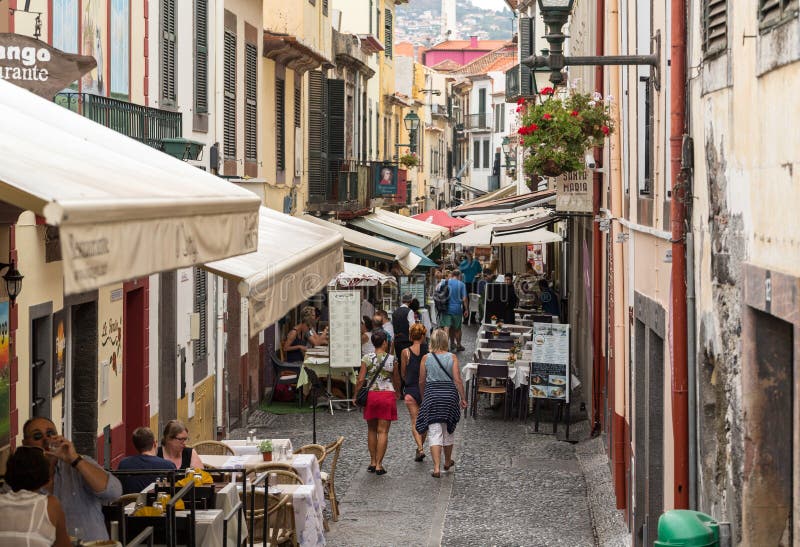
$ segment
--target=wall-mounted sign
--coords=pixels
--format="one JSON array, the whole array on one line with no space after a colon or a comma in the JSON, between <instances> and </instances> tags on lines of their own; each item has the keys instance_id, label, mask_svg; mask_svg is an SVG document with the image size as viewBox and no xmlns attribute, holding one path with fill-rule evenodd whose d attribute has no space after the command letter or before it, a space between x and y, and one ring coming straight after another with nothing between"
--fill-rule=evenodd
<instances>
[{"instance_id":1,"label":"wall-mounted sign","mask_svg":"<svg viewBox=\"0 0 800 547\"><path fill-rule=\"evenodd\" d=\"M384 164L374 170L375 176L375 196L381 196L394 195L398 193L398 168L396 165Z\"/></svg>"},{"instance_id":2,"label":"wall-mounted sign","mask_svg":"<svg viewBox=\"0 0 800 547\"><path fill-rule=\"evenodd\" d=\"M556 211L563 212L592 212L592 175L590 171L586 170L571 172L550 179L550 186L556 190Z\"/></svg>"},{"instance_id":3,"label":"wall-mounted sign","mask_svg":"<svg viewBox=\"0 0 800 547\"><path fill-rule=\"evenodd\" d=\"M97 63L95 57L65 53L52 47L46 43L28 36L8 33L0 33L0 78L15 84L49 100L62 90L96 67Z\"/></svg>"}]
</instances>

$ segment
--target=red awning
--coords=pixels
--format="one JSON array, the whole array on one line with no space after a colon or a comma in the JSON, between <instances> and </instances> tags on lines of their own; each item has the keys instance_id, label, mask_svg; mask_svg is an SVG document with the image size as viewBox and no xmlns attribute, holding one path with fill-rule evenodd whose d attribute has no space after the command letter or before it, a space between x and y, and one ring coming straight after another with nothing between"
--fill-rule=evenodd
<instances>
[{"instance_id":1,"label":"red awning","mask_svg":"<svg viewBox=\"0 0 800 547\"><path fill-rule=\"evenodd\" d=\"M430 223L450 229L451 233L473 223L470 221L452 217L446 212L442 210L432 210L412 216L412 218Z\"/></svg>"}]
</instances>

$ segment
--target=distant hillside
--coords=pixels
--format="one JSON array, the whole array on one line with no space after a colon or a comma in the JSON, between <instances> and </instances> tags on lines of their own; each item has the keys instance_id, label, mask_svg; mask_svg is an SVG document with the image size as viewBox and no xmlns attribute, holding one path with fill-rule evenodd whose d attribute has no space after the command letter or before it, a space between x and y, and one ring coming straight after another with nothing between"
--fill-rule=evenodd
<instances>
[{"instance_id":1,"label":"distant hillside","mask_svg":"<svg viewBox=\"0 0 800 547\"><path fill-rule=\"evenodd\" d=\"M406 41L425 46L432 45L440 41L440 24L441 0L410 0L408 4L401 5L396 8L397 23L395 30L397 42ZM470 36L475 35L482 39L498 40L509 39L513 36L514 16L505 3L498 1L499 11L480 8L472 4L471 0L458 0L456 16L459 23L458 33L461 39L466 39Z\"/></svg>"}]
</instances>

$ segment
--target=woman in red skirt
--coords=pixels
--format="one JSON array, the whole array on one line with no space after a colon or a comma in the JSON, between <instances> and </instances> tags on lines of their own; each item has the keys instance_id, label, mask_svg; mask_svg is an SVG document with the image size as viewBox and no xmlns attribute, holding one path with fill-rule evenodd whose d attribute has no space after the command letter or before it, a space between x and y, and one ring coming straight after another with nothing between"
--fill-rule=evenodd
<instances>
[{"instance_id":1,"label":"woman in red skirt","mask_svg":"<svg viewBox=\"0 0 800 547\"><path fill-rule=\"evenodd\" d=\"M368 445L370 456L370 464L366 470L382 476L386 471L382 464L387 448L389 431L391 422L397 420L397 401L396 392L399 388L399 367L395 366L394 356L388 353L388 343L385 331L381 329L375 329L371 335L371 341L375 348L375 352L368 353L362 359L357 383L355 387L356 394L364 384L372 383L363 412L368 425Z\"/></svg>"}]
</instances>

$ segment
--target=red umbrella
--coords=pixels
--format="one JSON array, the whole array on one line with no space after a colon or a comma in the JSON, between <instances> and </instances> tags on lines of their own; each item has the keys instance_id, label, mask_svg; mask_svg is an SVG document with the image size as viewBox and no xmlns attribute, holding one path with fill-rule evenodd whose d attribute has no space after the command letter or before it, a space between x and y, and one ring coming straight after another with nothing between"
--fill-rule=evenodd
<instances>
[{"instance_id":1,"label":"red umbrella","mask_svg":"<svg viewBox=\"0 0 800 547\"><path fill-rule=\"evenodd\" d=\"M473 223L470 221L463 219L451 217L448 213L442 210L431 210L415 215L411 218L427 222L450 229L451 233Z\"/></svg>"}]
</instances>

